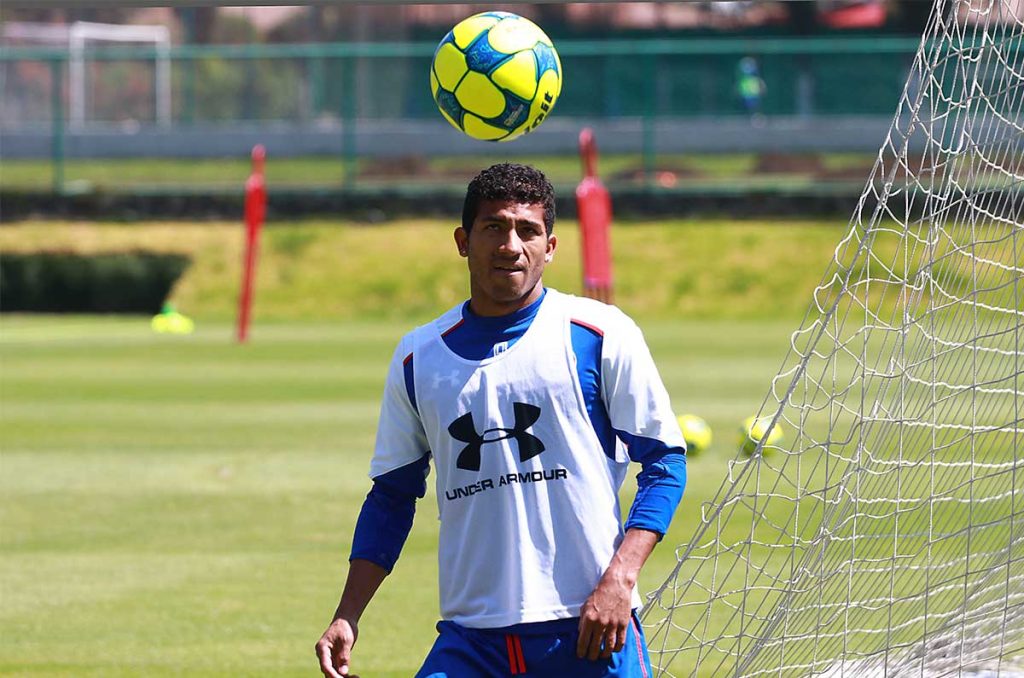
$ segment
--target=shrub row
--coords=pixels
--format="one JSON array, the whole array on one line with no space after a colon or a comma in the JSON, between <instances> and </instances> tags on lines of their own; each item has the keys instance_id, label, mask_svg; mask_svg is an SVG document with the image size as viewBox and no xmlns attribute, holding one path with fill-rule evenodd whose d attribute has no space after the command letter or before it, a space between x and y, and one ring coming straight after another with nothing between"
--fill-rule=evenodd
<instances>
[{"instance_id":1,"label":"shrub row","mask_svg":"<svg viewBox=\"0 0 1024 678\"><path fill-rule=\"evenodd\" d=\"M85 255L65 252L0 253L0 312L99 313L154 314L158 312L176 281L188 267L190 260L185 255L137 251Z\"/></svg>"}]
</instances>

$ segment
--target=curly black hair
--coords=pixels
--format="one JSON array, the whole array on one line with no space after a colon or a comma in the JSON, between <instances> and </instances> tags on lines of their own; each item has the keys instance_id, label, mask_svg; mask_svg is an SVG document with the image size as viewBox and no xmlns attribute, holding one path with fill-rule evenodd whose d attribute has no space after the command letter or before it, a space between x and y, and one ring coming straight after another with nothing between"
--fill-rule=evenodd
<instances>
[{"instance_id":1,"label":"curly black hair","mask_svg":"<svg viewBox=\"0 0 1024 678\"><path fill-rule=\"evenodd\" d=\"M464 204L462 218L462 227L469 232L478 212L480 202L486 200L500 200L535 205L542 205L544 209L544 222L548 236L553 232L555 217L555 203L553 187L541 171L527 165L512 163L500 163L483 170L469 183Z\"/></svg>"}]
</instances>

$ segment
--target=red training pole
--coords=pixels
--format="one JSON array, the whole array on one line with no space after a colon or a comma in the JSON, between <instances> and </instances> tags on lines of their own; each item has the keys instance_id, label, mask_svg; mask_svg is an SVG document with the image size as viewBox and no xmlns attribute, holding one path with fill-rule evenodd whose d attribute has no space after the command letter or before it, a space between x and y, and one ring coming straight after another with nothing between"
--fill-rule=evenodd
<instances>
[{"instance_id":1,"label":"red training pole","mask_svg":"<svg viewBox=\"0 0 1024 678\"><path fill-rule=\"evenodd\" d=\"M246 241L243 265L243 274L239 302L237 337L238 343L245 343L248 337L255 271L258 253L259 235L266 214L266 189L264 176L265 148L261 145L256 145L252 151L252 171L245 185L245 209Z\"/></svg>"},{"instance_id":2,"label":"red training pole","mask_svg":"<svg viewBox=\"0 0 1024 678\"><path fill-rule=\"evenodd\" d=\"M612 217L611 196L598 177L596 168L597 152L592 130L584 127L579 136L579 144L584 176L576 190L577 206L580 228L583 265L583 291L586 296L608 303L612 302L613 283L610 247L610 228Z\"/></svg>"}]
</instances>

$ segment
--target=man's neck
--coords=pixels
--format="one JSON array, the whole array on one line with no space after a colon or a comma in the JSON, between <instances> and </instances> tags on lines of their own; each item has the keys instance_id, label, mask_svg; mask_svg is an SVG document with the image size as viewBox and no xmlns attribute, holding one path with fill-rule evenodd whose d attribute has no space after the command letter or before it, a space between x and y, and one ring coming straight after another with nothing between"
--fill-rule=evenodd
<instances>
[{"instance_id":1,"label":"man's neck","mask_svg":"<svg viewBox=\"0 0 1024 678\"><path fill-rule=\"evenodd\" d=\"M544 289L543 284L539 281L535 287L527 294L521 298L511 302L505 303L494 302L490 300L483 302L472 294L469 303L469 309L476 315L482 317L498 317L512 314L527 307L542 297Z\"/></svg>"}]
</instances>

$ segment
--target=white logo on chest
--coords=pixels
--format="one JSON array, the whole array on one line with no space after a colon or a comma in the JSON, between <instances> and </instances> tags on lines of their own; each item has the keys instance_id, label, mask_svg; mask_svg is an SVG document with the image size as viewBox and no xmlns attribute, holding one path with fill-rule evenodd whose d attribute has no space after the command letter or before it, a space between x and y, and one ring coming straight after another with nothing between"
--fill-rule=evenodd
<instances>
[{"instance_id":1,"label":"white logo on chest","mask_svg":"<svg viewBox=\"0 0 1024 678\"><path fill-rule=\"evenodd\" d=\"M457 370L453 370L446 375L438 374L433 374L433 389L436 390L440 388L442 384L446 384L452 387L457 387L459 382Z\"/></svg>"}]
</instances>

